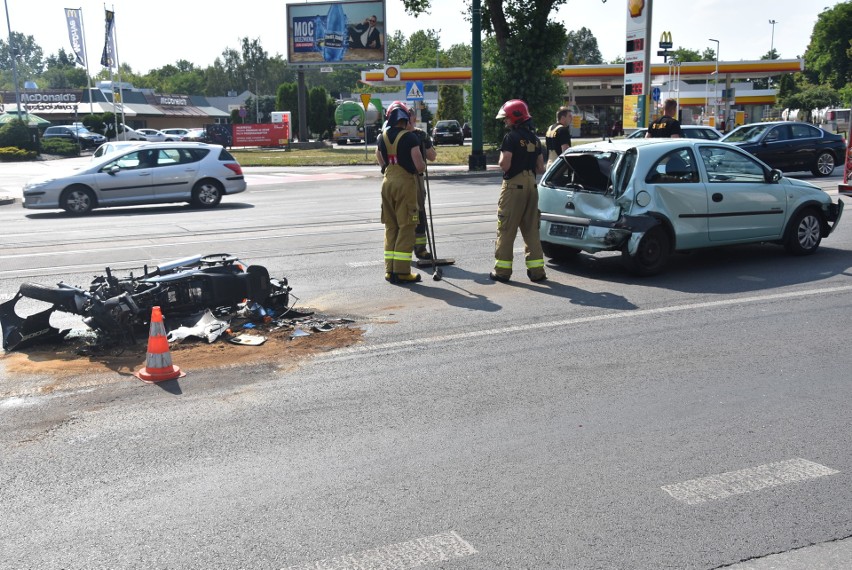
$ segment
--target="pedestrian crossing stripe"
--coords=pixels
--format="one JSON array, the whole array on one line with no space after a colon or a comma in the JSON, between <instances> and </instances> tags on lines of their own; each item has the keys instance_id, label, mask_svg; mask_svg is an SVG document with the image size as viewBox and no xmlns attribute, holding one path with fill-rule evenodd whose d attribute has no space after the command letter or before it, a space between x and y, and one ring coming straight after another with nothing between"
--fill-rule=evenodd
<instances>
[{"instance_id":1,"label":"pedestrian crossing stripe","mask_svg":"<svg viewBox=\"0 0 852 570\"><path fill-rule=\"evenodd\" d=\"M423 90L423 86L422 82L409 82L406 89L406 100L424 100Z\"/></svg>"}]
</instances>

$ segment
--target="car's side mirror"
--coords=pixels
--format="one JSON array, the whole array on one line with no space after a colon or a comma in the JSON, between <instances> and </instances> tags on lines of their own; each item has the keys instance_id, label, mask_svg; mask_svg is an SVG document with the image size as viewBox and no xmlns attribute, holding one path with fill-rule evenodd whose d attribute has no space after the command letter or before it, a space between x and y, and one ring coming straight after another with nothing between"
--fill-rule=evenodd
<instances>
[{"instance_id":1,"label":"car's side mirror","mask_svg":"<svg viewBox=\"0 0 852 570\"><path fill-rule=\"evenodd\" d=\"M106 169L106 173L114 175L122 169L116 164L112 165Z\"/></svg>"},{"instance_id":2,"label":"car's side mirror","mask_svg":"<svg viewBox=\"0 0 852 570\"><path fill-rule=\"evenodd\" d=\"M766 174L766 178L767 182L777 183L781 180L782 176L782 172L778 169L772 169Z\"/></svg>"}]
</instances>

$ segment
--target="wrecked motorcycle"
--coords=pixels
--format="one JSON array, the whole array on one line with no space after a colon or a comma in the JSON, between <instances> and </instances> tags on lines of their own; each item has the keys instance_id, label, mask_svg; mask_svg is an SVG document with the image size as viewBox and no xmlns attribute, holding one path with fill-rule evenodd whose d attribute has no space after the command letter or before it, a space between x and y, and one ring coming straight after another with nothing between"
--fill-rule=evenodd
<instances>
[{"instance_id":1,"label":"wrecked motorcycle","mask_svg":"<svg viewBox=\"0 0 852 570\"><path fill-rule=\"evenodd\" d=\"M12 299L0 305L0 322L2 326L3 348L10 351L41 343L62 340L71 330L59 330L50 324L50 317L54 310L82 316L85 324L95 332L97 343L103 346L136 343L138 332L148 325L153 306L159 306L166 318L178 318L200 313L208 309L220 314L235 312L240 304L248 301L280 312L288 307L291 288L286 278L270 278L267 268L257 265L246 266L235 257L227 253L177 259L151 268L144 266L142 275L134 276L132 272L126 277L118 277L107 267L104 275L96 276L87 290L60 282L55 287L25 282ZM50 303L51 308L23 318L15 312L15 304L24 297Z\"/></svg>"}]
</instances>

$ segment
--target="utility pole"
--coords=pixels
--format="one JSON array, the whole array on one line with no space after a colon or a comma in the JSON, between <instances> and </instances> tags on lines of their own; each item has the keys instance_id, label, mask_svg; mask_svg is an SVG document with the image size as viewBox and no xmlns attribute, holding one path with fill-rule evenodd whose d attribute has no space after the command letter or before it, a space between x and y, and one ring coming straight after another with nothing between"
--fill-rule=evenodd
<instances>
[{"instance_id":1,"label":"utility pole","mask_svg":"<svg viewBox=\"0 0 852 570\"><path fill-rule=\"evenodd\" d=\"M16 107L18 118L21 118L21 104L17 73L17 66L16 61L18 53L18 49L17 46L13 46L12 35L7 0L4 0L7 22L8 34L9 40L8 44L12 61L14 87L15 91ZM24 122L28 123L28 119Z\"/></svg>"},{"instance_id":2,"label":"utility pole","mask_svg":"<svg viewBox=\"0 0 852 570\"><path fill-rule=\"evenodd\" d=\"M715 51L716 59L715 67L714 90L714 127L718 128L716 121L718 118L718 89L717 91L719 72L719 48L720 44L719 40L710 38L708 41L715 42L717 47Z\"/></svg>"}]
</instances>

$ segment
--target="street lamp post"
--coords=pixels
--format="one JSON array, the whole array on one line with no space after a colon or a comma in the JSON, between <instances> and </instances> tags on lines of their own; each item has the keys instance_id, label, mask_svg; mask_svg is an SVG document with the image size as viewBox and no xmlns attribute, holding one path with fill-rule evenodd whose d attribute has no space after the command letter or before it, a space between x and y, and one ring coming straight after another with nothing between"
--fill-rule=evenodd
<instances>
[{"instance_id":1,"label":"street lamp post","mask_svg":"<svg viewBox=\"0 0 852 570\"><path fill-rule=\"evenodd\" d=\"M774 27L778 22L773 19L769 19L768 21L772 27L771 38L770 50L769 55L769 61L775 59L774 54ZM770 76L767 81L767 87L771 88L772 81L772 77Z\"/></svg>"},{"instance_id":2,"label":"street lamp post","mask_svg":"<svg viewBox=\"0 0 852 570\"><path fill-rule=\"evenodd\" d=\"M439 37L442 31L442 29L438 29L437 31L436 29L436 68L440 68L439 57L440 44L440 40Z\"/></svg>"},{"instance_id":3,"label":"street lamp post","mask_svg":"<svg viewBox=\"0 0 852 570\"><path fill-rule=\"evenodd\" d=\"M12 63L13 76L16 104L16 110L18 118L21 118L21 103L19 91L16 60L18 53L17 45L13 47L12 33L11 28L8 7L8 2L4 0L4 4L5 8L9 41L8 45ZM27 123L29 119L25 117Z\"/></svg>"},{"instance_id":4,"label":"street lamp post","mask_svg":"<svg viewBox=\"0 0 852 570\"><path fill-rule=\"evenodd\" d=\"M774 59L774 29L775 25L779 22L773 19L769 19L769 22L772 27L771 38L771 44L769 58L770 60Z\"/></svg>"},{"instance_id":5,"label":"street lamp post","mask_svg":"<svg viewBox=\"0 0 852 570\"><path fill-rule=\"evenodd\" d=\"M715 52L715 61L714 94L714 127L718 128L715 123L718 118L718 92L717 88L718 84L719 66L719 48L720 44L719 40L710 38L708 41L715 42L717 46Z\"/></svg>"}]
</instances>

